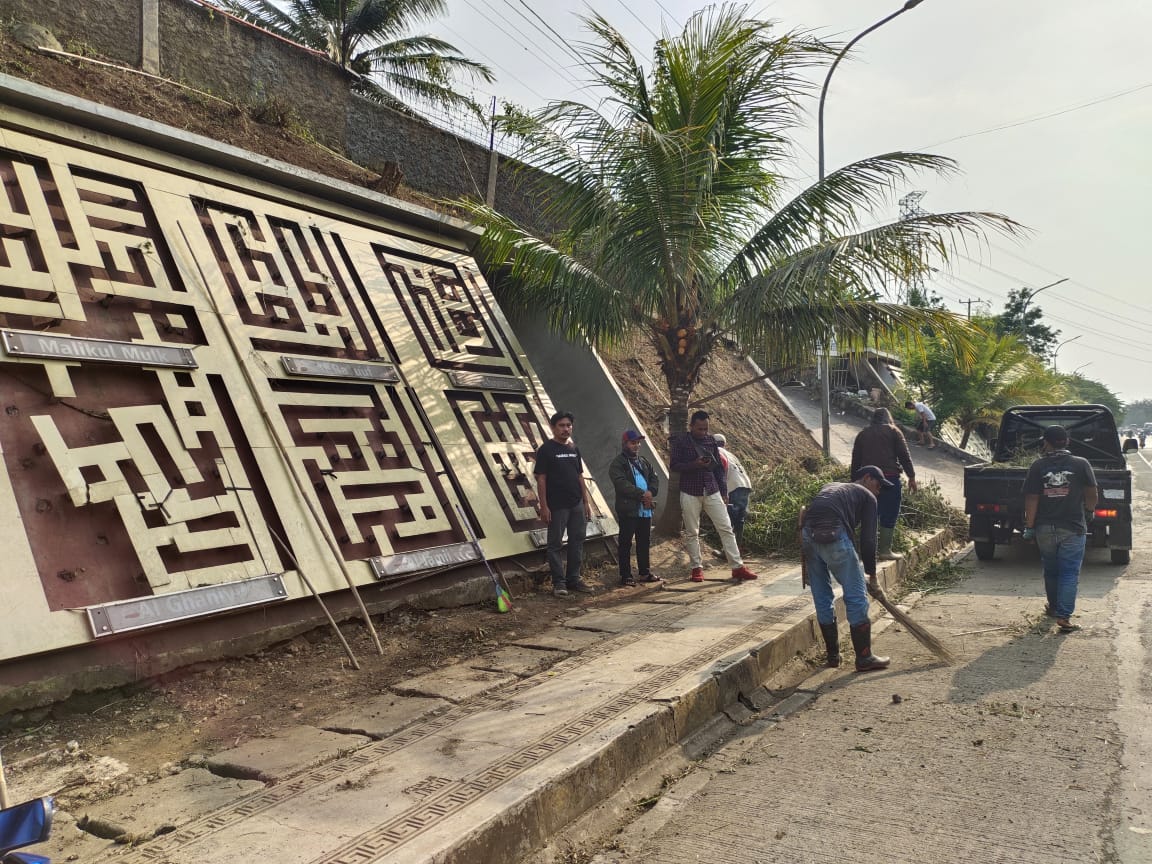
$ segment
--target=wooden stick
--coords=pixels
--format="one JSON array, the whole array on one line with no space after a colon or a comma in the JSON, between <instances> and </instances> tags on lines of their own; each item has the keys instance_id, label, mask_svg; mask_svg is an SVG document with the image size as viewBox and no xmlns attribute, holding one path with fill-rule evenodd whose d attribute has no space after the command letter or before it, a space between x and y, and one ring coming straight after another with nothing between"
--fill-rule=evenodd
<instances>
[{"instance_id":1,"label":"wooden stick","mask_svg":"<svg viewBox=\"0 0 1152 864\"><path fill-rule=\"evenodd\" d=\"M217 321L232 349L253 403L264 421L274 445L283 462L286 473L304 502L312 518L311 528L320 535L328 547L355 601L379 655L384 655L383 646L367 609L335 539L312 500L312 490L305 487L286 445L283 441L261 397L236 336L228 326L208 280L193 253L192 258L198 270L203 288ZM178 228L191 255L192 247L181 223ZM297 573L302 575L302 570L297 566Z\"/></svg>"}]
</instances>

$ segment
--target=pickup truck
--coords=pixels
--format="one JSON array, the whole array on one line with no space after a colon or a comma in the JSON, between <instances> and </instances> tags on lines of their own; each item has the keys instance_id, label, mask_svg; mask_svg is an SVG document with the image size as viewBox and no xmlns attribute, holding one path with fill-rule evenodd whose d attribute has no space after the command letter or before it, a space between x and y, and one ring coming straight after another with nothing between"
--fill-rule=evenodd
<instances>
[{"instance_id":1,"label":"pickup truck","mask_svg":"<svg viewBox=\"0 0 1152 864\"><path fill-rule=\"evenodd\" d=\"M1040 405L1012 407L1003 414L997 436L992 442L992 461L965 467L964 477L965 512L969 517L969 534L979 560L992 560L997 544L1011 543L1015 533L1023 528L1024 502L1023 485L1030 461L1040 454L1043 431L1050 425L1063 425L1069 432L1069 452L1087 459L1093 466L1099 490L1097 507L1089 524L1088 547L1109 547L1112 564L1129 563L1132 538L1131 520L1132 480L1111 411L1102 405Z\"/></svg>"}]
</instances>

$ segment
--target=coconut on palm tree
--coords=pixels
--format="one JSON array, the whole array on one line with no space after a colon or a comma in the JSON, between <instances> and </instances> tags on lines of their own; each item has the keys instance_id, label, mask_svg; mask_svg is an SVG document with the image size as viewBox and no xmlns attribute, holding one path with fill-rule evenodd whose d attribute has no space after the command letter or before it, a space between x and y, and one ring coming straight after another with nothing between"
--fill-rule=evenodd
<instances>
[{"instance_id":1,"label":"coconut on palm tree","mask_svg":"<svg viewBox=\"0 0 1152 864\"><path fill-rule=\"evenodd\" d=\"M546 238L493 209L474 203L465 206L484 229L478 252L508 275L498 287L505 304L543 310L555 330L602 347L640 329L656 348L668 390L670 432L683 431L702 367L723 338L732 336L767 368L806 364L833 333L840 347L851 351L878 337L919 341L926 330L963 342L967 324L947 312L879 301L872 289L893 274L905 275L947 257L954 243L978 236L990 226L1015 231L1012 221L989 213L928 214L860 229L860 220L883 204L912 170L953 171L951 160L926 154L893 152L850 164L789 198L790 135L800 123L800 98L810 90L809 70L829 61L835 49L803 33L776 34L772 23L750 18L746 6L717 5L694 14L680 34L657 41L648 73L621 34L600 16L587 19L593 40L580 48L599 105L565 101L505 118L507 129L521 137L524 160L560 178L541 205L545 223L564 227Z\"/></svg>"},{"instance_id":2,"label":"coconut on palm tree","mask_svg":"<svg viewBox=\"0 0 1152 864\"><path fill-rule=\"evenodd\" d=\"M463 107L483 116L483 110L469 97L456 91L453 86L457 76L493 81L491 70L483 64L465 57L452 44L428 35L413 35L411 31L420 23L447 13L446 0L288 0L279 3L272 0L221 0L222 6L273 34L323 52L334 62L358 75L357 88L369 97L398 109L409 110L408 100L415 99L450 108Z\"/></svg>"}]
</instances>

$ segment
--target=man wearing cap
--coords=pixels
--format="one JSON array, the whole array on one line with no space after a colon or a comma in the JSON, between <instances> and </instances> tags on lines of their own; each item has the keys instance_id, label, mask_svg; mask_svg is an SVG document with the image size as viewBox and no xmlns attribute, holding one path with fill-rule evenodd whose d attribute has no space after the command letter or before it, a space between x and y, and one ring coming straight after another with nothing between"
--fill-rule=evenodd
<instances>
[{"instance_id":1,"label":"man wearing cap","mask_svg":"<svg viewBox=\"0 0 1152 864\"><path fill-rule=\"evenodd\" d=\"M877 408L872 415L870 425L864 428L855 438L850 466L850 476L854 476L863 465L877 465L891 485L882 489L878 495L878 561L897 560L903 556L892 552L893 539L902 500L901 471L907 475L909 491L914 492L918 489L915 473L907 442L902 431L896 426L887 408Z\"/></svg>"},{"instance_id":2,"label":"man wearing cap","mask_svg":"<svg viewBox=\"0 0 1152 864\"><path fill-rule=\"evenodd\" d=\"M833 576L841 585L858 672L885 669L891 659L874 655L871 650L871 628L865 574L874 585L876 576L877 520L877 493L890 484L880 469L873 465L864 465L854 474L852 483L834 482L823 486L805 510L802 520L803 553L818 621L826 647L828 667L840 666L839 635L835 614ZM860 557L856 552L854 534L856 525L860 526Z\"/></svg>"},{"instance_id":3,"label":"man wearing cap","mask_svg":"<svg viewBox=\"0 0 1152 864\"><path fill-rule=\"evenodd\" d=\"M738 545L743 543L743 529L747 514L752 487L749 476L737 457L726 448L726 436L718 433L713 436L718 446L718 452L726 474L726 483L728 491L728 501L727 508L733 531Z\"/></svg>"},{"instance_id":4,"label":"man wearing cap","mask_svg":"<svg viewBox=\"0 0 1152 864\"><path fill-rule=\"evenodd\" d=\"M649 584L663 581L652 573L649 560L651 527L655 495L659 492L659 477L645 458L640 455L641 442L647 439L637 431L629 428L622 435L622 452L614 458L609 467L609 476L615 492L615 512L619 528L618 544L620 584L624 587L632 587L637 584L631 570L631 554L633 538L635 539L637 568L640 580Z\"/></svg>"},{"instance_id":5,"label":"man wearing cap","mask_svg":"<svg viewBox=\"0 0 1152 864\"><path fill-rule=\"evenodd\" d=\"M691 414L689 431L672 437L670 441L669 471L680 474L680 501L684 530L683 535L691 566L690 582L704 582L704 575L699 536L701 513L707 513L719 535L733 578L739 581L756 580L758 576L744 565L727 511L728 490L726 484L726 474L720 460L717 443L709 431L709 415L702 410Z\"/></svg>"},{"instance_id":6,"label":"man wearing cap","mask_svg":"<svg viewBox=\"0 0 1152 864\"><path fill-rule=\"evenodd\" d=\"M1088 519L1095 509L1098 499L1097 484L1091 464L1084 458L1072 455L1067 448L1069 437L1065 427L1054 425L1046 428L1043 436L1042 453L1030 466L1024 484L1025 505L1023 538L1027 541L1035 540L1040 551L1047 599L1046 613L1055 619L1061 632L1071 632L1080 628L1069 621L1075 609L1079 575L1085 552Z\"/></svg>"}]
</instances>

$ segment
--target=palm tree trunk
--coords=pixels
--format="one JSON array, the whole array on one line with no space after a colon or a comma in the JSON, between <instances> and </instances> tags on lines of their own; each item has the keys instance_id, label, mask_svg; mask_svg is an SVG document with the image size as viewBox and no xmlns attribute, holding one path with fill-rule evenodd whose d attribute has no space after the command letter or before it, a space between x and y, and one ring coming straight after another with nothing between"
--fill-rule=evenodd
<instances>
[{"instance_id":1,"label":"palm tree trunk","mask_svg":"<svg viewBox=\"0 0 1152 864\"><path fill-rule=\"evenodd\" d=\"M664 508L654 527L657 536L668 537L678 536L681 530L682 514L680 504L679 473L671 471L671 464L669 460L669 479ZM691 385L684 384L674 385L670 380L669 385L671 400L668 421L669 439L686 431L688 427L689 401L692 391ZM668 454L667 446L664 455Z\"/></svg>"},{"instance_id":2,"label":"palm tree trunk","mask_svg":"<svg viewBox=\"0 0 1152 864\"><path fill-rule=\"evenodd\" d=\"M958 447L962 450L967 446L972 430L971 426L966 424L963 429L962 437Z\"/></svg>"}]
</instances>

